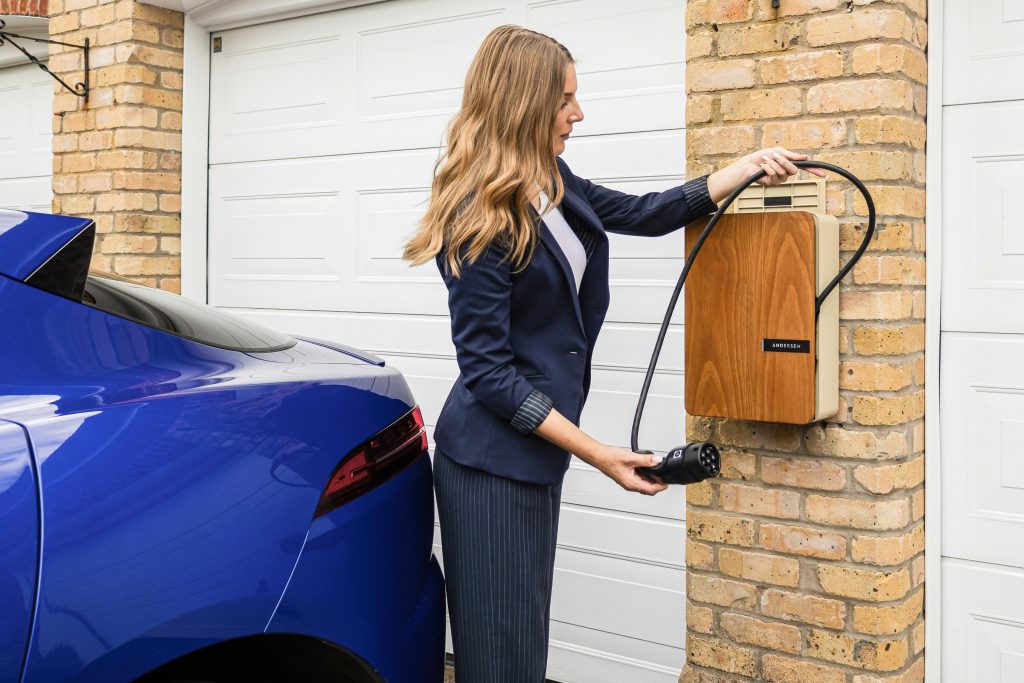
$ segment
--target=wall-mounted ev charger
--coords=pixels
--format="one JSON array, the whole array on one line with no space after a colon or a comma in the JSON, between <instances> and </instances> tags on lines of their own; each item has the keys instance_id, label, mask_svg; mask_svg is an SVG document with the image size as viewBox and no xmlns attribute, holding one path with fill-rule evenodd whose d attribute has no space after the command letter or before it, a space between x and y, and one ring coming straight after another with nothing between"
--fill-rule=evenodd
<instances>
[{"instance_id":1,"label":"wall-mounted ev charger","mask_svg":"<svg viewBox=\"0 0 1024 683\"><path fill-rule=\"evenodd\" d=\"M824 212L824 182L818 181L792 183L743 192L766 173L762 171L748 178L725 199L710 219L695 222L686 228L687 258L664 317L638 401L631 437L632 451L647 454L637 446L640 421L656 365L679 295L699 252L705 252L687 287L685 319L685 407L690 415L806 425L834 415L838 408L838 339L839 313L837 285L863 255L875 231L875 210L871 195L861 181L844 169L824 162L802 161L794 166L829 170L850 180L865 198L869 221L861 245L840 270L838 220ZM688 484L719 476L721 465L719 450L707 441L673 448L658 466L637 469L644 478L671 484ZM735 210L726 213L739 197Z\"/></svg>"}]
</instances>

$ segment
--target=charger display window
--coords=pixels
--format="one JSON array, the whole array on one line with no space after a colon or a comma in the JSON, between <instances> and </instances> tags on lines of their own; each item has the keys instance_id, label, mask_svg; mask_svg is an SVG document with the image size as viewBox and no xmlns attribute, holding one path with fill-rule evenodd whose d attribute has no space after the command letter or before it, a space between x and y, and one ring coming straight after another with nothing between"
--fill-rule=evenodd
<instances>
[{"instance_id":1,"label":"charger display window","mask_svg":"<svg viewBox=\"0 0 1024 683\"><path fill-rule=\"evenodd\" d=\"M702 247L708 250L687 294L686 329L686 407L689 414L747 420L807 424L835 415L838 405L838 285L866 251L874 233L876 216L873 200L862 182L843 168L825 162L798 161L796 167L825 169L848 179L865 198L868 211L867 229L859 247L842 268L838 268L838 223L834 216L803 211L770 212L794 206L764 196L764 212L730 214L719 234L711 234L743 191L766 174L762 170L744 181L724 200L709 220L688 226L686 239L688 254L662 322L636 408L631 435L632 451L649 454L638 447L639 428L646 399L668 327L682 289ZM637 469L642 476L667 483L691 484L719 475L721 468L720 456L714 445L704 442L673 448L659 466Z\"/></svg>"}]
</instances>

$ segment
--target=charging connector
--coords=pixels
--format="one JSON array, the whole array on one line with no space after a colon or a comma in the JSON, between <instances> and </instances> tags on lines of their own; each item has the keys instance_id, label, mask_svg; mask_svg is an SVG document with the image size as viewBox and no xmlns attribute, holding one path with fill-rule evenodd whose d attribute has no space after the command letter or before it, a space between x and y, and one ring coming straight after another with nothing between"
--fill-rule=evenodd
<instances>
[{"instance_id":1,"label":"charging connector","mask_svg":"<svg viewBox=\"0 0 1024 683\"><path fill-rule=\"evenodd\" d=\"M672 449L657 466L637 469L638 473L648 480L662 483L683 485L699 482L719 475L721 468L721 461L718 449L709 442L696 442Z\"/></svg>"}]
</instances>

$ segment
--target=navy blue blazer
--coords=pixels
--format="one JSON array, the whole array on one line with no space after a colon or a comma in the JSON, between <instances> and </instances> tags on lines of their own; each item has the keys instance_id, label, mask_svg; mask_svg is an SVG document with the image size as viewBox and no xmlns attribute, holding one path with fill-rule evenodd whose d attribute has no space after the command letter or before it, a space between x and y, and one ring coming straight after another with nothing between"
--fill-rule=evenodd
<instances>
[{"instance_id":1,"label":"navy blue blazer","mask_svg":"<svg viewBox=\"0 0 1024 683\"><path fill-rule=\"evenodd\" d=\"M586 248L588 260L578 294L569 263L545 223L538 223L540 242L527 266L518 273L495 242L473 265L463 266L460 277L451 276L440 253L436 260L448 290L452 333L460 372L438 418L433 438L438 448L460 464L521 481L546 485L559 485L569 464L569 453L531 432L542 422L552 407L577 425L590 387L592 353L609 305L609 250L606 232L659 237L715 210L704 176L663 192L634 196L605 188L575 176L561 158L557 159L565 190L561 211Z\"/></svg>"}]
</instances>

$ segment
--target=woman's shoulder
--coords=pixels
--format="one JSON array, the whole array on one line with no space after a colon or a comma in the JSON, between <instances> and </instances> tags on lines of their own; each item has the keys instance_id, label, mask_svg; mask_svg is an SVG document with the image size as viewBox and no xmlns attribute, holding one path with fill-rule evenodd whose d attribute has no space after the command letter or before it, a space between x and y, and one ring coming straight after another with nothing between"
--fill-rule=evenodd
<instances>
[{"instance_id":1,"label":"woman's shoulder","mask_svg":"<svg viewBox=\"0 0 1024 683\"><path fill-rule=\"evenodd\" d=\"M565 160L560 156L556 156L556 164L559 170L562 175L564 180L575 177L571 169Z\"/></svg>"},{"instance_id":2,"label":"woman's shoulder","mask_svg":"<svg viewBox=\"0 0 1024 683\"><path fill-rule=\"evenodd\" d=\"M580 194L583 186L587 181L575 175L567 163L560 156L556 156L556 163L563 180L563 184L578 194Z\"/></svg>"}]
</instances>

